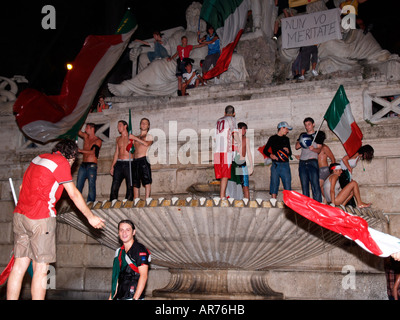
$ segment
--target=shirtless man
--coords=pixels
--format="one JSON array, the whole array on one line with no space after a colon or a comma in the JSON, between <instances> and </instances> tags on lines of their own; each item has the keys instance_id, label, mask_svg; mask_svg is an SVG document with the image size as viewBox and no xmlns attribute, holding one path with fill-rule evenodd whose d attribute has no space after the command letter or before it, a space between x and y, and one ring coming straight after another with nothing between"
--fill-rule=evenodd
<instances>
[{"instance_id":1,"label":"shirtless man","mask_svg":"<svg viewBox=\"0 0 400 320\"><path fill-rule=\"evenodd\" d=\"M316 142L322 145L320 153L318 154L319 176L319 181L320 183L322 196L325 198L323 187L326 179L330 174L329 170L329 166L328 159L330 160L330 163L335 163L336 161L332 151L331 150L324 142L326 137L325 133L323 131L319 131L316 140L319 140Z\"/></svg>"},{"instance_id":2,"label":"shirtless man","mask_svg":"<svg viewBox=\"0 0 400 320\"><path fill-rule=\"evenodd\" d=\"M132 134L129 135L129 140L133 142L134 150L134 157L132 174L133 178L133 185L134 199L139 199L141 183L145 188L145 199L150 198L152 178L150 164L147 159L147 152L149 148L153 142L153 138L148 132L150 128L150 121L146 118L142 118L140 122L140 134L136 136Z\"/></svg>"},{"instance_id":3,"label":"shirtless man","mask_svg":"<svg viewBox=\"0 0 400 320\"><path fill-rule=\"evenodd\" d=\"M77 183L77 189L82 193L86 178L88 181L88 193L87 202L94 202L96 198L96 189L97 169L97 165L99 153L100 149L102 145L102 140L95 135L95 123L86 123L85 132L79 131L79 135L83 140L83 149L79 149L78 151L83 154L83 159L78 172Z\"/></svg>"},{"instance_id":4,"label":"shirtless man","mask_svg":"<svg viewBox=\"0 0 400 320\"><path fill-rule=\"evenodd\" d=\"M132 158L130 154L126 149L127 145L129 144L128 133L127 129L129 125L123 120L118 121L118 131L121 136L116 138L116 147L110 171L110 173L113 177L110 195L110 201L118 199L118 194L121 183L125 178L126 184L126 194L125 199L132 201L133 199L133 192L131 172L132 166Z\"/></svg>"}]
</instances>

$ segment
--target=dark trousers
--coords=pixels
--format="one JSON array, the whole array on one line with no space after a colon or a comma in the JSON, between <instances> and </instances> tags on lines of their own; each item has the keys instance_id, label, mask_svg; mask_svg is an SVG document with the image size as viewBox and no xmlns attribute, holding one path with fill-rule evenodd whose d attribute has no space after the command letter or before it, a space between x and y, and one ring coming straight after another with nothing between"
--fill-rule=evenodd
<instances>
[{"instance_id":1,"label":"dark trousers","mask_svg":"<svg viewBox=\"0 0 400 320\"><path fill-rule=\"evenodd\" d=\"M121 183L125 178L126 186L126 194L125 199L132 201L133 199L133 189L131 171L129 167L130 163L132 168L132 161L122 161L118 160L114 167L113 179L111 188L110 197L110 201L115 200L113 199L118 199L118 194Z\"/></svg>"}]
</instances>

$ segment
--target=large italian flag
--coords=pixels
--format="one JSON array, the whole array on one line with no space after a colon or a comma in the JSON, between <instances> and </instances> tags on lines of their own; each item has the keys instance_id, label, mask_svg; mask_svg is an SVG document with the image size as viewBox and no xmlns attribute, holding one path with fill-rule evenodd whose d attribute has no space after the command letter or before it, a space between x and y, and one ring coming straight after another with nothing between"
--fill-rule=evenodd
<instances>
[{"instance_id":1,"label":"large italian flag","mask_svg":"<svg viewBox=\"0 0 400 320\"><path fill-rule=\"evenodd\" d=\"M227 70L231 61L233 51L237 44L244 29L247 19L248 12L250 9L250 0L205 0L202 6L200 17L214 28L220 39L221 54L215 66L203 75L204 79L210 79L221 74Z\"/></svg>"},{"instance_id":2,"label":"large italian flag","mask_svg":"<svg viewBox=\"0 0 400 320\"><path fill-rule=\"evenodd\" d=\"M341 84L323 118L327 121L328 126L338 137L342 143L347 153L350 157L354 155L362 145L362 141L363 135L360 129L356 123L351 111L351 108L344 89Z\"/></svg>"},{"instance_id":3,"label":"large italian flag","mask_svg":"<svg viewBox=\"0 0 400 320\"><path fill-rule=\"evenodd\" d=\"M65 138L75 139L86 118L93 100L100 86L109 72L120 58L137 26L134 16L129 10L122 20L115 35L91 35L86 38L82 48L72 64L74 69L69 70L64 79L60 95L56 96L48 96L32 88L26 89L20 93L14 105L13 109L18 126L27 136L33 140L45 143L49 141Z\"/></svg>"},{"instance_id":4,"label":"large italian flag","mask_svg":"<svg viewBox=\"0 0 400 320\"><path fill-rule=\"evenodd\" d=\"M286 205L299 214L323 227L340 234L354 241L365 250L380 257L387 257L395 253L400 252L400 239L374 229L369 227L367 221L360 217L352 215L344 211L339 208L324 204L314 200L295 191L283 190L283 200Z\"/></svg>"}]
</instances>

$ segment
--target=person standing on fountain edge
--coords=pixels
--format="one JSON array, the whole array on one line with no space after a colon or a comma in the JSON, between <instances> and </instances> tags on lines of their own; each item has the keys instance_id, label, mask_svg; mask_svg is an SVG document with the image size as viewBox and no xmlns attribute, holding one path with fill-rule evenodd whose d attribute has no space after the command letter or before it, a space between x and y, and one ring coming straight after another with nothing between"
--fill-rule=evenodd
<instances>
[{"instance_id":1,"label":"person standing on fountain edge","mask_svg":"<svg viewBox=\"0 0 400 320\"><path fill-rule=\"evenodd\" d=\"M104 227L104 220L93 214L86 204L81 194L75 186L72 179L71 168L77 156L78 148L75 142L71 140L62 140L53 148L52 153L43 154L34 158L25 172L20 190L19 199L15 209L13 218L14 238L14 253L15 261L8 280L7 289L7 300L17 300L20 294L23 277L32 261L33 273L31 287L32 300L44 300L46 292L48 265L56 261L56 211L55 206L65 189L75 205L87 219L91 226L98 229Z\"/></svg>"},{"instance_id":2,"label":"person standing on fountain edge","mask_svg":"<svg viewBox=\"0 0 400 320\"><path fill-rule=\"evenodd\" d=\"M291 172L289 162L289 158L292 154L290 145L290 141L287 135L293 128L289 126L287 122L280 122L277 127L278 131L277 133L269 138L267 143L262 152L272 160L270 183L270 192L272 199L276 199L277 197L280 182L279 181L281 178L283 186L285 190L291 190Z\"/></svg>"},{"instance_id":3,"label":"person standing on fountain edge","mask_svg":"<svg viewBox=\"0 0 400 320\"><path fill-rule=\"evenodd\" d=\"M78 135L83 139L83 148L81 151L79 148L79 152L83 154L83 160L78 171L77 182L77 187L81 194L85 183L86 178L88 181L88 193L87 202L94 202L96 198L96 189L97 169L97 165L100 149L102 145L102 140L95 135L95 123L86 123L85 132L79 131Z\"/></svg>"},{"instance_id":4,"label":"person standing on fountain edge","mask_svg":"<svg viewBox=\"0 0 400 320\"><path fill-rule=\"evenodd\" d=\"M150 198L151 192L152 177L151 166L147 158L147 153L149 149L153 142L153 136L148 133L150 129L150 121L146 118L142 118L140 122L140 132L139 136L129 135L129 139L130 143L127 147L127 151L131 152L130 151L133 144L134 148L134 157L132 169L133 190L134 194L134 199L139 198L141 185L143 185L145 189L145 199Z\"/></svg>"},{"instance_id":5,"label":"person standing on fountain edge","mask_svg":"<svg viewBox=\"0 0 400 320\"><path fill-rule=\"evenodd\" d=\"M303 122L306 132L300 134L299 138L296 143L295 148L297 150L301 148L301 152L299 162L299 174L302 190L303 195L310 197L310 184L312 189L313 199L319 202L322 202L322 198L321 189L319 182L319 174L318 155L321 150L322 145L317 143L313 141L316 134L314 127L315 127L314 120L310 117L306 117Z\"/></svg>"},{"instance_id":6,"label":"person standing on fountain edge","mask_svg":"<svg viewBox=\"0 0 400 320\"><path fill-rule=\"evenodd\" d=\"M132 168L132 158L129 152L125 149L129 143L129 134L127 130L128 126L127 122L121 119L118 123L118 132L122 135L116 138L116 148L114 154L113 161L111 166L110 173L113 177L110 194L110 201L118 199L119 189L124 178L126 182L126 192L125 199L132 201L133 199L133 192L132 177L130 167Z\"/></svg>"},{"instance_id":7,"label":"person standing on fountain edge","mask_svg":"<svg viewBox=\"0 0 400 320\"><path fill-rule=\"evenodd\" d=\"M239 141L238 130L235 117L235 110L233 106L229 105L225 108L225 112L224 116L217 120L216 127L216 133L215 137L216 141L216 148L214 154L214 170L216 179L220 179L220 198L222 199L226 198L226 190L228 182L231 176L231 166Z\"/></svg>"}]
</instances>

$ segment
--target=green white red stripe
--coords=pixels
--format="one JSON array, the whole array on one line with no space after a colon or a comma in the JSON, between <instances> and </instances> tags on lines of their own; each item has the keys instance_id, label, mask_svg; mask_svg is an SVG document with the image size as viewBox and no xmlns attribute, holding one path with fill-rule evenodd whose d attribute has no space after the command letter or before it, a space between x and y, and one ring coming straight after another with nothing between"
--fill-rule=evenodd
<instances>
[{"instance_id":1,"label":"green white red stripe","mask_svg":"<svg viewBox=\"0 0 400 320\"><path fill-rule=\"evenodd\" d=\"M63 138L75 139L86 118L93 100L104 79L123 53L137 25L133 15L128 11L125 15L115 35L91 35L86 38L83 46L73 63L73 69L68 71L63 83L60 95L56 96L48 96L34 89L29 88L21 92L14 105L14 111L19 128L31 139L44 143Z\"/></svg>"},{"instance_id":2,"label":"green white red stripe","mask_svg":"<svg viewBox=\"0 0 400 320\"><path fill-rule=\"evenodd\" d=\"M356 123L351 111L351 108L344 89L341 84L323 118L327 121L328 126L338 137L342 143L347 153L350 157L354 155L362 145L362 141L363 135L360 129Z\"/></svg>"},{"instance_id":3,"label":"green white red stripe","mask_svg":"<svg viewBox=\"0 0 400 320\"><path fill-rule=\"evenodd\" d=\"M214 28L220 39L221 47L221 54L215 67L203 75L204 79L209 79L219 75L227 70L231 61L233 51L237 44L244 29L247 19L248 12L250 9L250 0L205 0L202 6L200 17Z\"/></svg>"},{"instance_id":4,"label":"green white red stripe","mask_svg":"<svg viewBox=\"0 0 400 320\"><path fill-rule=\"evenodd\" d=\"M283 200L286 205L299 214L325 228L342 235L354 241L363 249L371 253L381 257L388 257L395 253L400 252L400 239L374 229L369 227L367 221L360 217L352 215L344 211L339 208L324 204L314 200L297 192L293 191L283 190Z\"/></svg>"}]
</instances>

